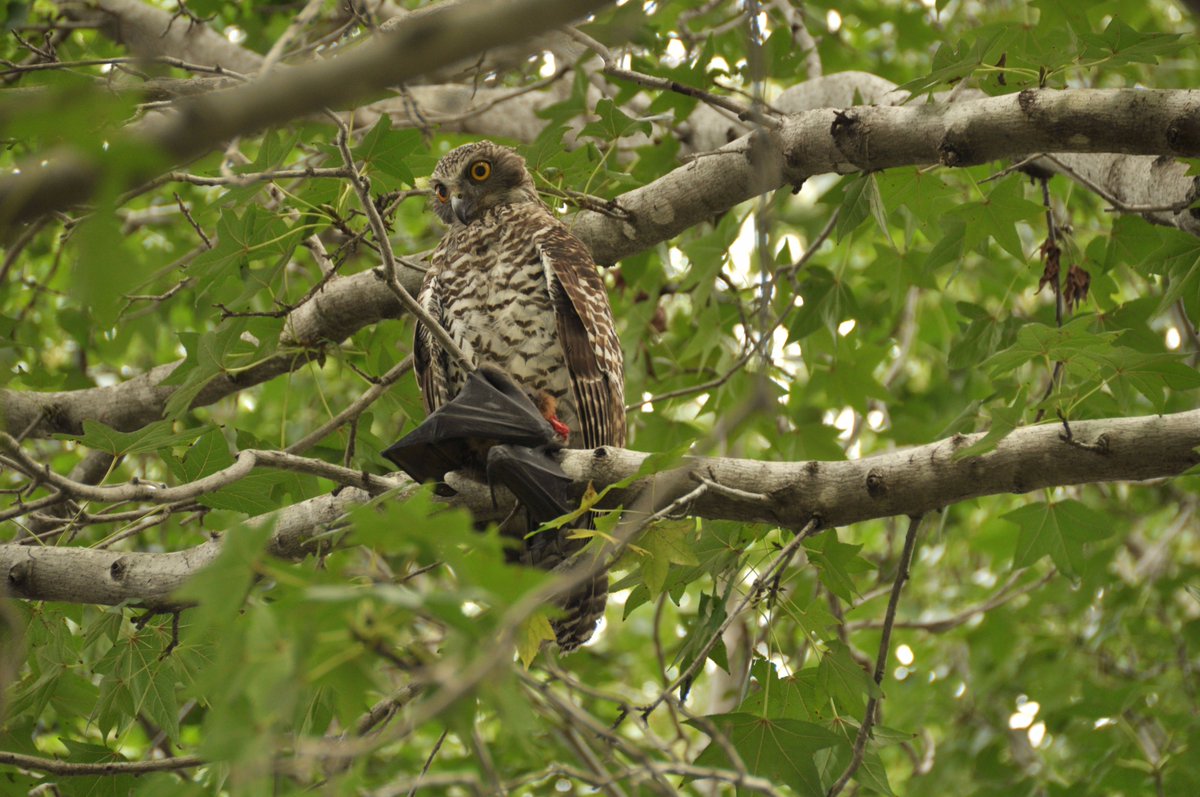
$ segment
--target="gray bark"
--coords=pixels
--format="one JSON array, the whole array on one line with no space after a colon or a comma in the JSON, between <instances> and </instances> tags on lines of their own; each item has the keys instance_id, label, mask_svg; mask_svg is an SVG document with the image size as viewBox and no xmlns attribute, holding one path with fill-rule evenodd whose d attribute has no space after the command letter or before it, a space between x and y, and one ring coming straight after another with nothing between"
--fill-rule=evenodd
<instances>
[{"instance_id":1,"label":"gray bark","mask_svg":"<svg viewBox=\"0 0 1200 797\"><path fill-rule=\"evenodd\" d=\"M881 517L925 514L971 498L1077 484L1170 478L1200 464L1200 409L1170 415L1075 422L1071 426L1072 440L1065 440L1061 423L1019 428L982 456L955 458L957 454L983 435L960 435L930 444L856 460L837 462L771 462L726 458L686 458L679 466L691 479L708 478L714 485L697 498L686 511L698 517L764 523L797 530L816 517L821 527L841 526ZM185 551L167 553L123 552L79 548L0 544L0 571L11 595L31 599L110 604L133 600L157 608L170 605L169 594L219 553L219 538ZM337 525L348 509L368 499L367 491L347 487L336 494L310 499L248 523L275 522L267 553L295 561L311 553L317 534ZM563 451L562 466L577 484L592 483L599 489L636 474L648 454L615 448ZM510 506L494 507L489 489L475 482L454 479L459 495L453 500L483 518L503 517ZM628 506L646 488L679 481L679 470L636 483L618 498ZM685 481L685 492L698 483Z\"/></svg>"}]
</instances>

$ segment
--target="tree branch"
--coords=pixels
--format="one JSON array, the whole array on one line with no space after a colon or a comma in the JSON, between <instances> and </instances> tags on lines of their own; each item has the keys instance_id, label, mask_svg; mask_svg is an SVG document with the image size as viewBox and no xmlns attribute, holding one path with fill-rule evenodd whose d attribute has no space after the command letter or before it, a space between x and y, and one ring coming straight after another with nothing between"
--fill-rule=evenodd
<instances>
[{"instance_id":1,"label":"tree branch","mask_svg":"<svg viewBox=\"0 0 1200 797\"><path fill-rule=\"evenodd\" d=\"M1200 154L1200 127L1191 120L1200 115L1200 91L1082 90L1029 90L1016 94L944 104L819 109L791 114L777 133L747 135L618 198L620 204L636 221L620 224L602 214L585 211L577 215L573 230L590 247L597 262L608 264L676 235L754 196L789 185L800 186L809 176L932 164L959 167L1047 152L1100 153L1192 156Z\"/></svg>"},{"instance_id":2,"label":"tree branch","mask_svg":"<svg viewBox=\"0 0 1200 797\"><path fill-rule=\"evenodd\" d=\"M329 281L318 293L287 316L280 342L282 351L244 371L218 374L203 387L192 403L192 407L209 405L239 391L301 367L316 355L305 350L316 349L328 342L340 342L362 327L402 314L402 306L384 283L385 277L380 268ZM133 431L161 418L175 387L161 384L180 363L163 364L117 385L68 391L41 392L0 389L0 425L12 432L26 431L28 437L47 437L56 433L81 434L83 420L97 420L121 431ZM412 294L419 290L424 271L403 262L395 274L400 284Z\"/></svg>"},{"instance_id":3,"label":"tree branch","mask_svg":"<svg viewBox=\"0 0 1200 797\"><path fill-rule=\"evenodd\" d=\"M885 614L873 677L876 688L881 687L886 667L887 657L890 650L890 640L903 583L908 580L921 516L914 516L909 519L909 524ZM862 723L856 736L851 761L841 776L828 791L828 797L835 797L842 792L861 764L865 754L867 740L876 721L876 709L880 699L878 695L871 695L867 702Z\"/></svg>"},{"instance_id":4,"label":"tree branch","mask_svg":"<svg viewBox=\"0 0 1200 797\"><path fill-rule=\"evenodd\" d=\"M161 759L140 761L74 762L4 751L0 751L0 763L10 765L21 769L63 776L134 775L156 772L163 772L194 768L206 764L203 760L195 756L181 756Z\"/></svg>"},{"instance_id":5,"label":"tree branch","mask_svg":"<svg viewBox=\"0 0 1200 797\"><path fill-rule=\"evenodd\" d=\"M381 36L332 60L311 62L273 73L224 91L184 98L168 113L150 116L110 139L112 149L146 148L178 163L193 158L234 137L256 132L266 127L328 108L347 108L375 97L391 86L495 46L528 39L532 35L572 21L606 4L605 0L475 0L409 17ZM112 158L105 158L99 145L93 150L65 149L37 155L16 173L0 179L0 229L87 201L113 168ZM121 175L129 186L153 175L143 172Z\"/></svg>"},{"instance_id":6,"label":"tree branch","mask_svg":"<svg viewBox=\"0 0 1200 797\"><path fill-rule=\"evenodd\" d=\"M959 165L1077 147L1076 151L1173 151L1200 151L1200 140L1181 119L1200 112L1200 92L1124 90L1039 91L939 105L814 110L792 114L780 132L744 137L619 197L627 219L584 210L573 219L573 231L588 245L598 262L610 263L675 236L728 210L739 202L815 174L936 163L945 158ZM56 393L0 392L0 414L10 432L30 427L29 434L79 433L83 418L97 419L120 430L133 430L159 418L173 389L159 384L176 366L171 363L117 386ZM403 312L380 270L333 280L314 298L288 316L284 342L309 348L325 341L340 341L365 326ZM1082 176L1090 163L1109 165L1102 179L1112 193L1134 203L1147 204L1149 196L1129 196L1127 181L1117 188L1110 184L1129 169L1145 171L1136 184L1161 186L1172 202L1192 194L1186 165L1152 157L1055 156ZM193 403L201 406L296 368L303 360L284 353L236 376L222 375L211 381ZM1200 222L1186 211L1152 214L1152 218L1200 235ZM396 272L400 283L411 295L419 290L421 271L403 267ZM830 92L833 78L814 81Z\"/></svg>"},{"instance_id":7,"label":"tree branch","mask_svg":"<svg viewBox=\"0 0 1200 797\"><path fill-rule=\"evenodd\" d=\"M35 481L47 483L59 492L86 501L111 503L133 501L157 504L168 504L191 500L214 492L238 481L256 467L265 467L304 473L329 479L343 485L363 488L374 494L382 493L399 485L381 477L280 451L247 449L239 452L233 464L191 482L175 487L166 487L143 481L136 481L121 485L98 486L70 479L42 466L23 450L16 439L5 433L0 433L0 449L12 457L16 468Z\"/></svg>"},{"instance_id":8,"label":"tree branch","mask_svg":"<svg viewBox=\"0 0 1200 797\"><path fill-rule=\"evenodd\" d=\"M931 444L852 461L832 462L770 462L725 458L686 458L677 477L698 474L726 489L699 490L690 502L689 514L706 518L770 523L797 530L816 519L819 529L884 517L925 514L976 497L1075 484L1168 478L1200 464L1200 409L1169 415L1074 422L1072 429L1075 440L1105 441L1101 451L1086 449L1062 440L1058 423L1017 429L985 455L956 459L954 454L981 438L982 434L957 436ZM221 541L213 540L186 551L166 553L123 553L80 548L0 545L0 572L15 597L106 604L134 601L163 606L171 591L215 557ZM317 497L250 521L276 523L267 552L294 561L311 553L324 530L341 522L349 509L370 499L366 492L349 486L335 495ZM636 474L648 454L615 448L562 451L563 470L577 483L591 482L599 489ZM458 478L454 501L484 519L501 519L512 506L494 504L487 486ZM622 502L630 507L650 481L642 480L623 493ZM403 486L394 500L403 500L415 486ZM675 496L659 493L659 499L669 502Z\"/></svg>"},{"instance_id":9,"label":"tree branch","mask_svg":"<svg viewBox=\"0 0 1200 797\"><path fill-rule=\"evenodd\" d=\"M249 49L235 44L207 25L196 25L186 18L139 0L97 0L87 4L72 0L57 0L57 4L67 18L96 24L102 33L140 58L176 57L203 65L218 66L244 73L255 73L262 64L263 57Z\"/></svg>"}]
</instances>

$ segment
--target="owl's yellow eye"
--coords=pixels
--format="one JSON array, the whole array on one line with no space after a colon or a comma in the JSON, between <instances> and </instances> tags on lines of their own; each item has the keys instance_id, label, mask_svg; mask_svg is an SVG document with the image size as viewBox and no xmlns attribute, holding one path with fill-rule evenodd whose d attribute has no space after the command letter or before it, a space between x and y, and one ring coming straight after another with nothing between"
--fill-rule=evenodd
<instances>
[{"instance_id":1,"label":"owl's yellow eye","mask_svg":"<svg viewBox=\"0 0 1200 797\"><path fill-rule=\"evenodd\" d=\"M445 184L438 183L440 184L435 185L433 190L439 202L446 203L449 198L449 193Z\"/></svg>"},{"instance_id":2,"label":"owl's yellow eye","mask_svg":"<svg viewBox=\"0 0 1200 797\"><path fill-rule=\"evenodd\" d=\"M487 161L482 160L472 163L469 169L469 174L471 178L477 182L482 182L490 177L492 170L491 164Z\"/></svg>"}]
</instances>

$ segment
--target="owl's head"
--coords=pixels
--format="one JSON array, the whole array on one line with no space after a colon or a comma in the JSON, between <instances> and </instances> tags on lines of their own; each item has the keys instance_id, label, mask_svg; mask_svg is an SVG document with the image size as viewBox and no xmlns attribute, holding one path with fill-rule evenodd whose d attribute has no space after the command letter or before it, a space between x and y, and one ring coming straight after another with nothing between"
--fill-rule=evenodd
<instances>
[{"instance_id":1,"label":"owl's head","mask_svg":"<svg viewBox=\"0 0 1200 797\"><path fill-rule=\"evenodd\" d=\"M450 226L471 224L490 209L503 205L530 202L540 202L535 186L526 168L524 159L512 149L485 140L458 147L447 154L439 161L430 178L433 210L443 222Z\"/></svg>"}]
</instances>

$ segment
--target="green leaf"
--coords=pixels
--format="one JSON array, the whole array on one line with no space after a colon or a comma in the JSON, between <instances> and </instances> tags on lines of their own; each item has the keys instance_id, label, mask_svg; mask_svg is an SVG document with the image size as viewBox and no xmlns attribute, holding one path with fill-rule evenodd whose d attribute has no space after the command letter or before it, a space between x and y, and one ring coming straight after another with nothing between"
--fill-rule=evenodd
<instances>
[{"instance_id":1,"label":"green leaf","mask_svg":"<svg viewBox=\"0 0 1200 797\"><path fill-rule=\"evenodd\" d=\"M915 222L924 229L936 229L938 220L956 204L960 189L953 185L942 170L928 171L910 167L893 169L873 174L881 204L887 208L903 207L909 210Z\"/></svg>"},{"instance_id":2,"label":"green leaf","mask_svg":"<svg viewBox=\"0 0 1200 797\"><path fill-rule=\"evenodd\" d=\"M968 246L967 224L961 217L947 216L941 216L940 223L943 229L942 234L930 252L926 260L925 266L927 270L934 271L950 263L959 265ZM977 243L972 239L971 244Z\"/></svg>"},{"instance_id":3,"label":"green leaf","mask_svg":"<svg viewBox=\"0 0 1200 797\"><path fill-rule=\"evenodd\" d=\"M1021 507L1002 516L1004 520L1018 527L1019 531L1013 562L1015 568L1027 567L1048 555L1061 572L1071 577L1078 577L1083 571L1085 563L1085 548L1087 544L1112 535L1116 530L1113 519L1092 509L1073 499L1063 501L1032 504Z\"/></svg>"},{"instance_id":4,"label":"green leaf","mask_svg":"<svg viewBox=\"0 0 1200 797\"><path fill-rule=\"evenodd\" d=\"M395 190L404 186L412 186L415 179L408 162L410 157L422 144L420 131L416 129L392 130L390 116L382 113L376 124L352 151L355 161L371 180L373 191L380 192Z\"/></svg>"},{"instance_id":5,"label":"green leaf","mask_svg":"<svg viewBox=\"0 0 1200 797\"><path fill-rule=\"evenodd\" d=\"M786 784L801 794L816 797L824 794L822 782L814 760L818 752L836 745L841 741L835 734L820 725L796 719L772 719L745 713L707 715L706 720L728 739L752 774ZM720 744L711 742L695 760L697 766L733 768ZM705 726L693 720L686 723L703 731Z\"/></svg>"},{"instance_id":6,"label":"green leaf","mask_svg":"<svg viewBox=\"0 0 1200 797\"><path fill-rule=\"evenodd\" d=\"M652 597L657 597L662 591L666 579L670 564L689 565L697 565L699 561L687 540L695 534L696 525L694 520L661 522L649 529L637 542L646 552L641 569L643 577Z\"/></svg>"},{"instance_id":7,"label":"green leaf","mask_svg":"<svg viewBox=\"0 0 1200 797\"><path fill-rule=\"evenodd\" d=\"M90 797L124 797L133 791L138 781L135 776L127 774L110 774L76 778L71 780L72 794L83 795ZM60 740L68 751L68 759L73 762L86 763L124 763L128 761L125 756L102 745L78 741L70 738L64 738Z\"/></svg>"},{"instance_id":8,"label":"green leaf","mask_svg":"<svg viewBox=\"0 0 1200 797\"><path fill-rule=\"evenodd\" d=\"M796 719L810 721L820 720L823 712L823 695L819 694L816 684L816 671L809 667L789 678L780 678L771 662L757 658L750 667L754 683L737 711L774 719Z\"/></svg>"},{"instance_id":9,"label":"green leaf","mask_svg":"<svg viewBox=\"0 0 1200 797\"><path fill-rule=\"evenodd\" d=\"M699 538L689 547L698 561L694 564L677 566L669 570L663 588L677 605L684 590L690 585L707 578L715 580L731 572L748 546L764 533L761 529L740 523L706 520L700 522ZM640 568L609 586L612 592L632 588L632 592L625 602L624 617L652 598Z\"/></svg>"},{"instance_id":10,"label":"green leaf","mask_svg":"<svg viewBox=\"0 0 1200 797\"><path fill-rule=\"evenodd\" d=\"M1140 33L1124 23L1115 15L1103 32L1095 35L1085 30L1079 31L1079 39L1085 46L1080 55L1087 59L1103 59L1108 67L1129 63L1157 63L1160 57L1172 55L1193 45L1180 34L1156 33Z\"/></svg>"},{"instance_id":11,"label":"green leaf","mask_svg":"<svg viewBox=\"0 0 1200 797\"><path fill-rule=\"evenodd\" d=\"M697 611L687 624L687 638L675 657L674 663L682 669L690 666L708 640L716 636L727 616L726 603L731 587L727 587L724 595L717 595L706 592L701 593ZM706 656L728 672L728 662L723 640L718 635L718 641Z\"/></svg>"},{"instance_id":12,"label":"green leaf","mask_svg":"<svg viewBox=\"0 0 1200 797\"><path fill-rule=\"evenodd\" d=\"M895 797L895 793L892 789L888 780L886 767L877 751L868 749L865 753L861 764L854 776L855 781L870 789L890 797Z\"/></svg>"},{"instance_id":13,"label":"green leaf","mask_svg":"<svg viewBox=\"0 0 1200 797\"><path fill-rule=\"evenodd\" d=\"M117 216L112 210L102 208L86 217L75 232L74 250L78 253L70 286L71 295L91 316L93 325L102 330L109 328L116 322L125 303L125 294L140 282L147 268L146 253L131 245L129 237L122 234Z\"/></svg>"},{"instance_id":14,"label":"green leaf","mask_svg":"<svg viewBox=\"0 0 1200 797\"><path fill-rule=\"evenodd\" d=\"M539 611L524 620L520 625L517 632L517 647L518 655L524 667L528 669L545 641L553 642L556 638L555 634L545 612Z\"/></svg>"},{"instance_id":15,"label":"green leaf","mask_svg":"<svg viewBox=\"0 0 1200 797\"><path fill-rule=\"evenodd\" d=\"M243 513L249 516L256 516L278 508L280 502L274 494L276 487L288 479L288 474L277 471L254 471L212 493L197 498L198 503L217 509L225 509Z\"/></svg>"},{"instance_id":16,"label":"green leaf","mask_svg":"<svg viewBox=\"0 0 1200 797\"><path fill-rule=\"evenodd\" d=\"M213 248L204 252L191 263L189 270L197 295L215 303L220 302L238 308L245 305L260 291L271 287L281 269L285 266L297 244L307 231L303 225L290 223L287 219L256 204L250 204L239 216L236 209L224 209L217 225L217 237Z\"/></svg>"},{"instance_id":17,"label":"green leaf","mask_svg":"<svg viewBox=\"0 0 1200 797\"><path fill-rule=\"evenodd\" d=\"M228 444L220 430L214 428L199 437L185 453L182 459L169 459L167 462L173 473L180 481L189 482L211 474L234 463L234 458L229 451Z\"/></svg>"},{"instance_id":18,"label":"green leaf","mask_svg":"<svg viewBox=\"0 0 1200 797\"><path fill-rule=\"evenodd\" d=\"M930 91L943 84L958 82L970 76L980 64L980 58L973 47L966 47L963 43L953 44L943 41L934 54L932 71L916 79L911 80L897 87L898 91L910 92L914 95Z\"/></svg>"},{"instance_id":19,"label":"green leaf","mask_svg":"<svg viewBox=\"0 0 1200 797\"><path fill-rule=\"evenodd\" d=\"M1115 391L1126 385L1135 390L1149 401L1156 412L1161 413L1165 409L1169 392L1192 390L1200 386L1200 372L1186 363L1186 356L1168 353L1147 354L1127 347L1115 347L1109 351L1098 352L1093 357L1102 364L1101 376ZM1131 402L1125 401L1122 405L1132 410Z\"/></svg>"},{"instance_id":20,"label":"green leaf","mask_svg":"<svg viewBox=\"0 0 1200 797\"><path fill-rule=\"evenodd\" d=\"M649 135L651 131L651 126L649 122L636 120L623 112L611 99L606 97L599 100L594 109L594 114L600 118L585 125L579 134L586 136L592 136L604 142L614 141L633 132L638 132Z\"/></svg>"},{"instance_id":21,"label":"green leaf","mask_svg":"<svg viewBox=\"0 0 1200 797\"><path fill-rule=\"evenodd\" d=\"M236 354L253 352L253 346L240 338L249 323L243 318L231 318L222 323L217 329L196 337L183 338L185 343L192 342L196 348L188 348L188 356L184 363L175 369L161 384L169 386L178 385L166 402L165 413L168 419L178 418L189 409L202 390L215 378L226 371L226 364Z\"/></svg>"},{"instance_id":22,"label":"green leaf","mask_svg":"<svg viewBox=\"0 0 1200 797\"><path fill-rule=\"evenodd\" d=\"M1139 269L1145 273L1163 276L1164 290L1156 313L1161 314L1181 298L1194 297L1200 293L1200 241L1196 237L1178 230L1165 230L1160 232L1162 245L1143 260Z\"/></svg>"},{"instance_id":23,"label":"green leaf","mask_svg":"<svg viewBox=\"0 0 1200 797\"><path fill-rule=\"evenodd\" d=\"M993 238L1001 247L1015 258L1023 261L1025 256L1016 224L1020 221L1037 218L1045 212L1040 205L1023 198L1023 181L1014 176L1001 182L989 193L984 201L965 204L949 212L948 216L961 222L965 235L964 245L968 249L973 249L988 237Z\"/></svg>"},{"instance_id":24,"label":"green leaf","mask_svg":"<svg viewBox=\"0 0 1200 797\"><path fill-rule=\"evenodd\" d=\"M855 545L839 542L833 530L811 538L804 543L809 559L818 570L822 583L832 592L845 601L852 601L857 592L853 579L853 575L871 572L874 568L869 562L859 555L862 545Z\"/></svg>"},{"instance_id":25,"label":"green leaf","mask_svg":"<svg viewBox=\"0 0 1200 797\"><path fill-rule=\"evenodd\" d=\"M1119 333L1092 333L1087 329L1093 321L1089 316L1072 319L1060 328L1038 323L1027 324L1019 330L1014 344L985 361L982 366L995 377L1002 376L1031 361L1039 361L1042 365L1060 361L1069 364L1074 361L1103 354L1109 350Z\"/></svg>"},{"instance_id":26,"label":"green leaf","mask_svg":"<svg viewBox=\"0 0 1200 797\"><path fill-rule=\"evenodd\" d=\"M1021 323L1014 319L1002 319L992 315L979 305L966 302L958 302L956 308L960 315L969 320L965 328L954 341L949 353L948 364L953 369L975 368L983 361L990 357L1003 345L1010 344Z\"/></svg>"},{"instance_id":27,"label":"green leaf","mask_svg":"<svg viewBox=\"0 0 1200 797\"><path fill-rule=\"evenodd\" d=\"M878 199L878 190L870 174L861 174L847 180L842 194L842 201L836 227L836 238L839 242L844 240L872 213L873 201Z\"/></svg>"},{"instance_id":28,"label":"green leaf","mask_svg":"<svg viewBox=\"0 0 1200 797\"><path fill-rule=\"evenodd\" d=\"M96 672L102 674L99 699L95 710L98 723L102 729L121 728L137 714L145 715L173 741L178 741L179 734L176 659L162 654L171 642L171 622L169 618L162 622L127 634L109 649L108 653L95 667Z\"/></svg>"},{"instance_id":29,"label":"green leaf","mask_svg":"<svg viewBox=\"0 0 1200 797\"><path fill-rule=\"evenodd\" d=\"M987 433L973 444L955 452L953 456L956 460L984 454L992 450L1020 424L1027 408L1028 385L1022 385L1013 400L1008 406L992 408L990 412L990 423Z\"/></svg>"},{"instance_id":30,"label":"green leaf","mask_svg":"<svg viewBox=\"0 0 1200 797\"><path fill-rule=\"evenodd\" d=\"M107 452L115 456L120 456L157 451L182 445L193 441L211 428L207 426L196 427L176 433L172 431L174 423L167 420L153 422L139 430L131 432L120 432L98 421L86 419L82 423L85 434L78 436L61 434L55 435L55 439L70 439L95 450Z\"/></svg>"},{"instance_id":31,"label":"green leaf","mask_svg":"<svg viewBox=\"0 0 1200 797\"><path fill-rule=\"evenodd\" d=\"M272 523L261 523L256 525L246 524L223 536L221 549L214 560L198 572L176 591L174 597L182 603L194 602L199 604L198 608L189 611L189 622L183 634L185 640L200 639L210 633L220 633L220 629L231 625L238 614L251 586L258 577L259 560L265 555L264 549L272 532Z\"/></svg>"},{"instance_id":32,"label":"green leaf","mask_svg":"<svg viewBox=\"0 0 1200 797\"><path fill-rule=\"evenodd\" d=\"M802 340L823 327L835 335L837 327L845 320L859 317L861 312L856 301L845 280L824 268L810 265L806 271L806 275L799 288L799 292L804 298L804 305L793 312L793 320L789 325L789 340Z\"/></svg>"},{"instance_id":33,"label":"green leaf","mask_svg":"<svg viewBox=\"0 0 1200 797\"><path fill-rule=\"evenodd\" d=\"M846 645L837 639L825 641L828 650L821 658L817 671L817 683L824 693L837 702L842 711L860 715L869 697L879 697L882 693L871 677L861 665L855 661Z\"/></svg>"},{"instance_id":34,"label":"green leaf","mask_svg":"<svg viewBox=\"0 0 1200 797\"><path fill-rule=\"evenodd\" d=\"M829 638L841 622L832 614L827 600L818 594L807 598L793 594L789 599L781 601L776 610L792 620L812 638Z\"/></svg>"}]
</instances>

